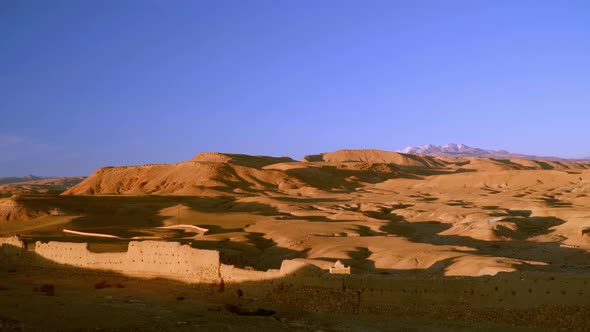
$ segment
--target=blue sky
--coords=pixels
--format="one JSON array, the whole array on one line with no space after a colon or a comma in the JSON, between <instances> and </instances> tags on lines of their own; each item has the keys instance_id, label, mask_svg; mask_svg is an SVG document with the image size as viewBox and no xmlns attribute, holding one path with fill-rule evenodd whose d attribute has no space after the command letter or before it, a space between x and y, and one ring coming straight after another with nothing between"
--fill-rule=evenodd
<instances>
[{"instance_id":1,"label":"blue sky","mask_svg":"<svg viewBox=\"0 0 590 332\"><path fill-rule=\"evenodd\" d=\"M346 148L371 148L394 150L410 145L456 143L515 152L568 157L590 157L590 1L433 1L148 1L61 1L3 0L0 7L0 175L85 175L100 166L183 161L202 151L212 151L291 156L298 159L304 155Z\"/></svg>"}]
</instances>

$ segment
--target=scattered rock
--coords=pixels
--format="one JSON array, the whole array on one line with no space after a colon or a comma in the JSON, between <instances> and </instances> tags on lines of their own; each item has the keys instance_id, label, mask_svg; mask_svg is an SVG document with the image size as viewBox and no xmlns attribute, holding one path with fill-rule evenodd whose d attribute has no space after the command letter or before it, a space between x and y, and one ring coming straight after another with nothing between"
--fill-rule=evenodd
<instances>
[{"instance_id":1,"label":"scattered rock","mask_svg":"<svg viewBox=\"0 0 590 332\"><path fill-rule=\"evenodd\" d=\"M48 296L54 296L55 294L55 286L52 284L44 284L40 286L39 290L44 293Z\"/></svg>"},{"instance_id":2,"label":"scattered rock","mask_svg":"<svg viewBox=\"0 0 590 332\"><path fill-rule=\"evenodd\" d=\"M95 289L100 290L98 289L111 288L112 286L112 285L108 283L104 280L103 281L97 282L94 286Z\"/></svg>"},{"instance_id":3,"label":"scattered rock","mask_svg":"<svg viewBox=\"0 0 590 332\"><path fill-rule=\"evenodd\" d=\"M270 316L274 315L277 311L267 309L257 308L258 309L242 308L241 307L234 305L228 304L224 307L230 312L238 315L245 316Z\"/></svg>"}]
</instances>

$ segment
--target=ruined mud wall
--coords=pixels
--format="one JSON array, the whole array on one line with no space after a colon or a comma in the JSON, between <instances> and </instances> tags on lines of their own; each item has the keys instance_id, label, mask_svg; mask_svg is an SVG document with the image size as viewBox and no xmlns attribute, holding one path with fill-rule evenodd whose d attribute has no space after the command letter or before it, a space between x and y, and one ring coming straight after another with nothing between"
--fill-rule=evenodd
<instances>
[{"instance_id":1,"label":"ruined mud wall","mask_svg":"<svg viewBox=\"0 0 590 332\"><path fill-rule=\"evenodd\" d=\"M15 236L13 237L0 238L0 247L8 247L8 246L17 248L21 249L24 248L24 242L19 239L19 238Z\"/></svg>"},{"instance_id":2,"label":"ruined mud wall","mask_svg":"<svg viewBox=\"0 0 590 332\"><path fill-rule=\"evenodd\" d=\"M127 260L125 266L126 271L140 273L150 273L164 276L169 275L178 276L182 279L194 282L215 283L220 281L219 269L220 263L220 256L218 251L210 250L197 249L175 242L147 241L141 242L130 242L126 255Z\"/></svg>"},{"instance_id":3,"label":"ruined mud wall","mask_svg":"<svg viewBox=\"0 0 590 332\"><path fill-rule=\"evenodd\" d=\"M300 261L292 260L283 261L280 269L273 269L266 271L247 270L220 263L220 255L218 251L197 249L175 242L153 241L138 241L130 242L126 252L97 253L89 251L87 243L53 242L44 243L39 241L35 243L34 255L28 257L27 264L52 267L69 266L87 269L106 270L132 276L147 277L159 277L183 281L191 283L237 283L262 281L283 278L316 278L326 273L316 267ZM7 243L3 248L2 253L10 251L14 255L22 251L26 250L24 244L16 238L0 238L0 244Z\"/></svg>"},{"instance_id":4,"label":"ruined mud wall","mask_svg":"<svg viewBox=\"0 0 590 332\"><path fill-rule=\"evenodd\" d=\"M97 253L89 251L87 243L53 242L44 243L37 241L33 252L27 252L24 243L17 238L0 238L0 257L16 257L24 253L28 253L26 259L22 258L22 263L40 266L57 267L70 266L79 268L99 270L106 270L132 276L161 277L193 283L236 283L252 281L261 281L288 277L317 276L324 274L321 270L303 262L297 261L285 260L279 270L273 269L266 271L245 270L220 263L220 255L218 251L197 249L175 242L153 241L138 241L130 242L126 252Z\"/></svg>"},{"instance_id":5,"label":"ruined mud wall","mask_svg":"<svg viewBox=\"0 0 590 332\"><path fill-rule=\"evenodd\" d=\"M11 260L20 259L23 250L24 250L25 246L24 242L17 237L8 237L6 238L0 238L0 259L9 259Z\"/></svg>"},{"instance_id":6,"label":"ruined mud wall","mask_svg":"<svg viewBox=\"0 0 590 332\"><path fill-rule=\"evenodd\" d=\"M133 276L161 277L191 282L216 283L220 281L219 270L220 260L218 251L194 249L189 246L174 242L148 241L141 242L129 242L128 252L102 253L89 252L87 243L51 242L47 243L37 242L35 247L36 259L36 264L48 266L65 265L88 269L107 270Z\"/></svg>"},{"instance_id":7,"label":"ruined mud wall","mask_svg":"<svg viewBox=\"0 0 590 332\"><path fill-rule=\"evenodd\" d=\"M307 263L295 260L283 260L280 269L271 269L266 271L248 270L237 268L231 265L220 264L220 274L225 283L240 283L252 281L263 281L283 278L298 279L306 277L318 278L325 274L325 271Z\"/></svg>"},{"instance_id":8,"label":"ruined mud wall","mask_svg":"<svg viewBox=\"0 0 590 332\"><path fill-rule=\"evenodd\" d=\"M220 264L219 251L195 249L189 246L174 242L153 241L129 242L128 252L100 253L89 252L87 243L51 242L47 243L37 242L35 248L37 265L52 266L64 265L97 270L108 270L132 276L154 276L196 283L228 283L252 282L283 278L318 277L326 272L303 262L291 260L284 260L280 269L273 269L266 271L247 270L235 267L231 265Z\"/></svg>"},{"instance_id":9,"label":"ruined mud wall","mask_svg":"<svg viewBox=\"0 0 590 332\"><path fill-rule=\"evenodd\" d=\"M42 265L68 265L83 268L101 269L117 271L121 270L126 260L126 253L93 253L89 251L87 243L51 242L48 243L36 242L35 247L35 253L39 256L36 263Z\"/></svg>"}]
</instances>

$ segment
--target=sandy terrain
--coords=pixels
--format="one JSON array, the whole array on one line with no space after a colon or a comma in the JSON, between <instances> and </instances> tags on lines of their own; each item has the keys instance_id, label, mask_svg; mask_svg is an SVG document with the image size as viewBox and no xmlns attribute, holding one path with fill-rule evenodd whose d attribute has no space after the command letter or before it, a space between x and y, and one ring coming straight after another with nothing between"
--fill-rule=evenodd
<instances>
[{"instance_id":1,"label":"sandy terrain","mask_svg":"<svg viewBox=\"0 0 590 332\"><path fill-rule=\"evenodd\" d=\"M245 325L254 328L329 330L385 329L384 324L402 329L412 327L436 330L446 325L449 329L544 328L566 327L589 328L587 316L590 287L581 281L590 276L590 163L538 160L436 157L369 150L345 150L305 157L300 163L291 159L210 153L197 155L193 160L179 163L103 168L61 195L22 196L0 199L0 236L18 235L28 242L52 240L89 243L93 251L121 251L133 237L190 243L195 248L219 250L222 262L251 270L278 269L284 259L297 259L327 270L338 260L351 267L352 274L391 279L408 285L407 301L372 307L308 308L294 300L283 304L272 300L272 296L259 296L253 303L278 311L273 317L245 317L230 313L225 304L246 305L227 292L204 299L200 289L166 281L143 281L112 275L109 282L126 284L125 289L109 288L96 297L93 283L102 277L83 270L72 273L38 270L26 273L17 265L3 268L0 282L3 307L11 303L38 308L47 306L49 314L70 309L77 298L81 309L70 315L93 318L85 325L68 325L62 321L51 322L55 328L104 326L101 318L115 306L132 318L126 321L112 320L107 327L122 328L133 326L158 328L139 318L160 316L163 328L202 326L217 329ZM2 313L3 324L39 328L40 321L11 309ZM58 296L46 297L31 291L35 284L55 282ZM433 297L422 295L416 289L441 289L456 281L455 290ZM499 287L503 293L497 296L494 286L519 283L518 287ZM456 295L465 293L482 297L460 300ZM133 305L125 299L137 299L146 306ZM346 314L357 310L353 320ZM176 295L190 300L176 301ZM550 279L554 284L539 284ZM26 300L32 293L35 301ZM425 314L434 311L446 314Z\"/></svg>"}]
</instances>

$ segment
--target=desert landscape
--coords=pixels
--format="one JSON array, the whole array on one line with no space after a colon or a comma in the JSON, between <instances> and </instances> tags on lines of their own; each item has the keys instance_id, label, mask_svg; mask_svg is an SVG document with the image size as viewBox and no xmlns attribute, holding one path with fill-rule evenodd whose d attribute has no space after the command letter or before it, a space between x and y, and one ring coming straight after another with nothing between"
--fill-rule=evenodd
<instances>
[{"instance_id":1,"label":"desert landscape","mask_svg":"<svg viewBox=\"0 0 590 332\"><path fill-rule=\"evenodd\" d=\"M382 1L213 1L103 0L7 1L0 1L0 321L0 331L531 331L590 331L590 83L590 8L587 1L420 1L404 0Z\"/></svg>"},{"instance_id":2,"label":"desert landscape","mask_svg":"<svg viewBox=\"0 0 590 332\"><path fill-rule=\"evenodd\" d=\"M21 178L0 178L0 197L9 197L13 195L28 195L43 194L43 195L50 194L57 195L86 179L83 176L71 177L42 178L33 176L28 176Z\"/></svg>"},{"instance_id":3,"label":"desert landscape","mask_svg":"<svg viewBox=\"0 0 590 332\"><path fill-rule=\"evenodd\" d=\"M101 168L61 192L17 192L0 200L0 234L3 238L0 293L3 309L0 318L3 328L120 328L185 329L203 328L317 330L373 330L415 328L433 330L589 328L590 277L590 162L559 159L499 159L482 157L412 154L375 150L343 150L306 156L300 162L290 158L202 152L187 162ZM77 317L76 322L59 320L61 310L71 310L69 317ZM153 314L161 318L154 324L139 319ZM43 307L46 313L33 318L28 312ZM107 321L102 319L117 309L117 314ZM23 186L12 183L12 189L21 190ZM165 315L153 313L164 307Z\"/></svg>"}]
</instances>

